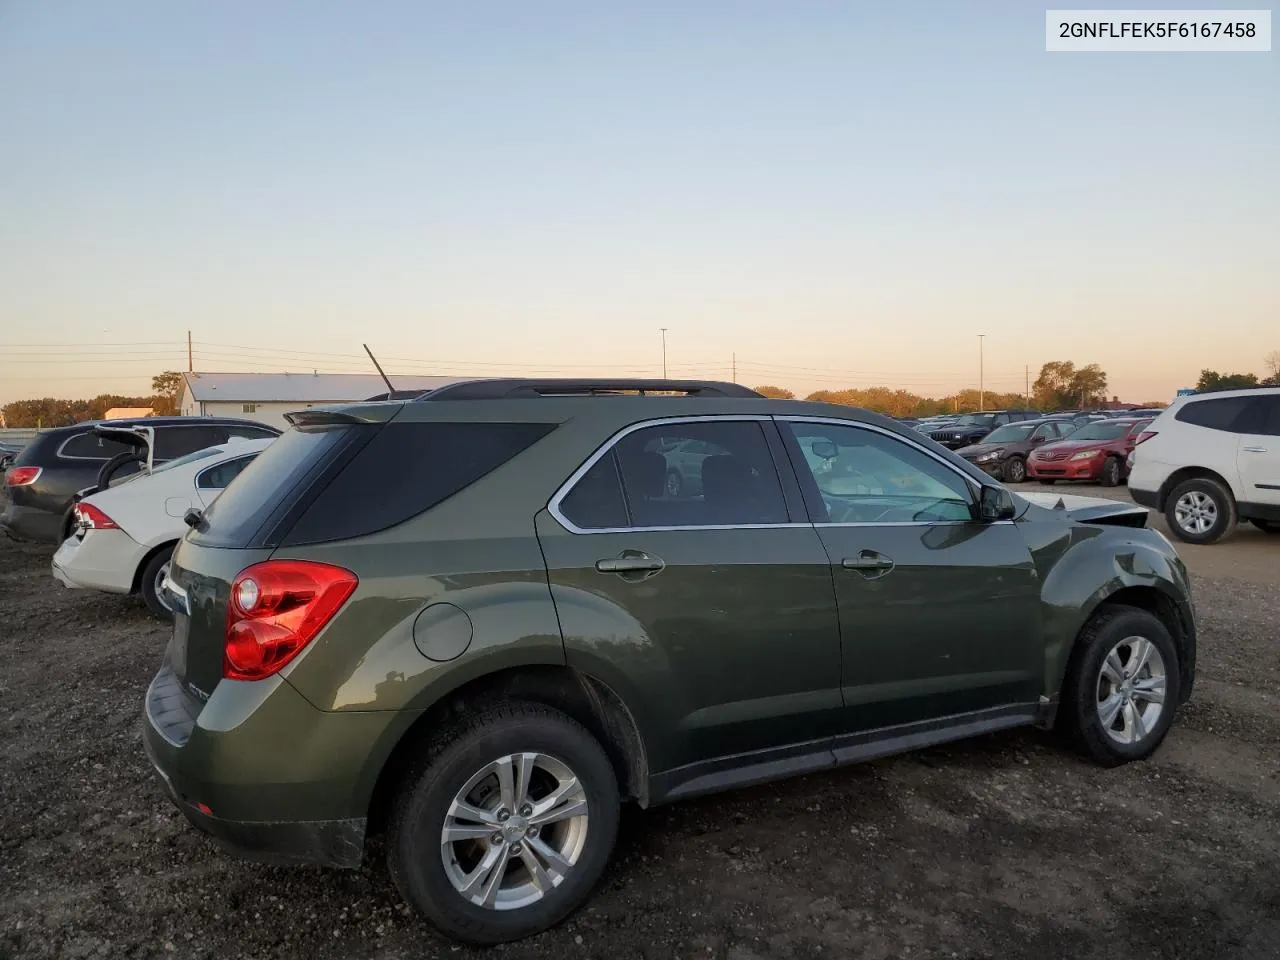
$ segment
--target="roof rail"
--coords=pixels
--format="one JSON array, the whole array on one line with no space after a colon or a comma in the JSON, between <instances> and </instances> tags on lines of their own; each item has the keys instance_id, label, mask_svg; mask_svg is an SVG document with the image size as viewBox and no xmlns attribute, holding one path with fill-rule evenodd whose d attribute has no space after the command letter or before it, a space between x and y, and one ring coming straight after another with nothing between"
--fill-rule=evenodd
<instances>
[{"instance_id":1,"label":"roof rail","mask_svg":"<svg viewBox=\"0 0 1280 960\"><path fill-rule=\"evenodd\" d=\"M593 379L555 379L494 378L463 381L445 385L420 395L418 399L434 401L455 400L502 399L633 394L676 394L688 397L717 398L763 398L760 393L735 383L714 381L688 380L638 379L597 380Z\"/></svg>"}]
</instances>

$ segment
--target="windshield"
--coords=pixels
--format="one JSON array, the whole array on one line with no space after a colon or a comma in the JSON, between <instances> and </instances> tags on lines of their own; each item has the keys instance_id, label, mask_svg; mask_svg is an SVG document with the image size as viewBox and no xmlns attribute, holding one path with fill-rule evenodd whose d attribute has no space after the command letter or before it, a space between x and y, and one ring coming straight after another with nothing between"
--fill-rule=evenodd
<instances>
[{"instance_id":1,"label":"windshield","mask_svg":"<svg viewBox=\"0 0 1280 960\"><path fill-rule=\"evenodd\" d=\"M1110 440L1122 438L1128 433L1131 427L1131 423L1095 422L1084 425L1070 435L1070 440Z\"/></svg>"},{"instance_id":2,"label":"windshield","mask_svg":"<svg viewBox=\"0 0 1280 960\"><path fill-rule=\"evenodd\" d=\"M1009 424L995 430L984 439L984 443L1015 443L1026 439L1031 432L1035 428L1035 424L1023 424Z\"/></svg>"},{"instance_id":3,"label":"windshield","mask_svg":"<svg viewBox=\"0 0 1280 960\"><path fill-rule=\"evenodd\" d=\"M153 468L152 473L155 474L207 458L223 452L225 448L221 446L215 446L207 448L173 459Z\"/></svg>"},{"instance_id":4,"label":"windshield","mask_svg":"<svg viewBox=\"0 0 1280 960\"><path fill-rule=\"evenodd\" d=\"M994 414L967 414L954 421L954 425L961 426L988 426L993 422Z\"/></svg>"}]
</instances>

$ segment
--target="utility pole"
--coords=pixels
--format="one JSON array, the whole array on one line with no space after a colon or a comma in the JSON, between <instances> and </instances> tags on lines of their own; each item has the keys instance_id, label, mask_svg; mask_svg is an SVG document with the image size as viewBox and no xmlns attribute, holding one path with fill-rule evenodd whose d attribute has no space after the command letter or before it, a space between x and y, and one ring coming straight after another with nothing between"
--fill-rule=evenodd
<instances>
[{"instance_id":1,"label":"utility pole","mask_svg":"<svg viewBox=\"0 0 1280 960\"><path fill-rule=\"evenodd\" d=\"M660 328L662 340L662 376L664 380L667 379L666 337L667 327Z\"/></svg>"},{"instance_id":2,"label":"utility pole","mask_svg":"<svg viewBox=\"0 0 1280 960\"><path fill-rule=\"evenodd\" d=\"M192 339L192 335L190 330L187 331L188 363L188 372L193 372L193 360Z\"/></svg>"},{"instance_id":3,"label":"utility pole","mask_svg":"<svg viewBox=\"0 0 1280 960\"><path fill-rule=\"evenodd\" d=\"M1030 409L1030 399L1029 376L1029 365L1024 366L1025 388L1025 405L1027 409Z\"/></svg>"},{"instance_id":4,"label":"utility pole","mask_svg":"<svg viewBox=\"0 0 1280 960\"><path fill-rule=\"evenodd\" d=\"M731 378L732 382L736 383L736 351L732 355L732 374Z\"/></svg>"},{"instance_id":5,"label":"utility pole","mask_svg":"<svg viewBox=\"0 0 1280 960\"><path fill-rule=\"evenodd\" d=\"M980 389L979 412L985 411L985 392L984 369L984 339L985 335L979 333L980 357Z\"/></svg>"}]
</instances>

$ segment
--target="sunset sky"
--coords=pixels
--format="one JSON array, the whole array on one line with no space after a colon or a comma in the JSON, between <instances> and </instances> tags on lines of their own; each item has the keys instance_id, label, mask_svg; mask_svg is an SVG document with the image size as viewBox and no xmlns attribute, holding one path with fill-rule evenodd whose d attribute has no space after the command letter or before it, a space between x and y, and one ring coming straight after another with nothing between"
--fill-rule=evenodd
<instances>
[{"instance_id":1,"label":"sunset sky","mask_svg":"<svg viewBox=\"0 0 1280 960\"><path fill-rule=\"evenodd\" d=\"M978 334L985 334L986 388L1014 391L1048 359L1102 364L1123 400L1167 399L1205 368L1263 373L1263 355L1280 347L1280 70L1276 54L1046 54L1044 7L1021 2L884 3L753 0L682 2L178 2L143 0L72 4L17 0L0 5L0 403L24 397L146 392L152 372L186 365L186 330L193 331L197 370L368 370L360 345L367 341L393 371L454 374L660 375L664 326L671 375L728 378L735 353L739 381L808 390L884 384L936 396L978 384Z\"/></svg>"}]
</instances>

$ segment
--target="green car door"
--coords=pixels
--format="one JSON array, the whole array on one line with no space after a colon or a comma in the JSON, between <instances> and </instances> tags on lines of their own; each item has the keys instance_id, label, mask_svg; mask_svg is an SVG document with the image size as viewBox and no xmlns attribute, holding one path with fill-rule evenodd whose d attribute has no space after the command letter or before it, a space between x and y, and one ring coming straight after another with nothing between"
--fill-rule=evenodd
<instances>
[{"instance_id":1,"label":"green car door","mask_svg":"<svg viewBox=\"0 0 1280 960\"><path fill-rule=\"evenodd\" d=\"M1019 529L1013 521L982 522L974 518L975 486L961 471L921 446L866 423L798 420L779 420L811 514L831 561L839 609L842 639L842 683L848 732L857 733L947 718L1024 716L1037 707L1043 669L1038 575Z\"/></svg>"},{"instance_id":2,"label":"green car door","mask_svg":"<svg viewBox=\"0 0 1280 960\"><path fill-rule=\"evenodd\" d=\"M656 775L668 771L670 787L711 788L717 760L734 756L732 776L749 777L740 768L776 763L801 764L795 770L831 765L830 739L842 725L839 624L828 556L807 517L776 430L770 418L696 418L640 424L587 462L536 519L569 665L609 686L631 709L647 742L649 768ZM664 452L695 440L720 451L693 466L698 476L683 488L697 493L671 496Z\"/></svg>"}]
</instances>

